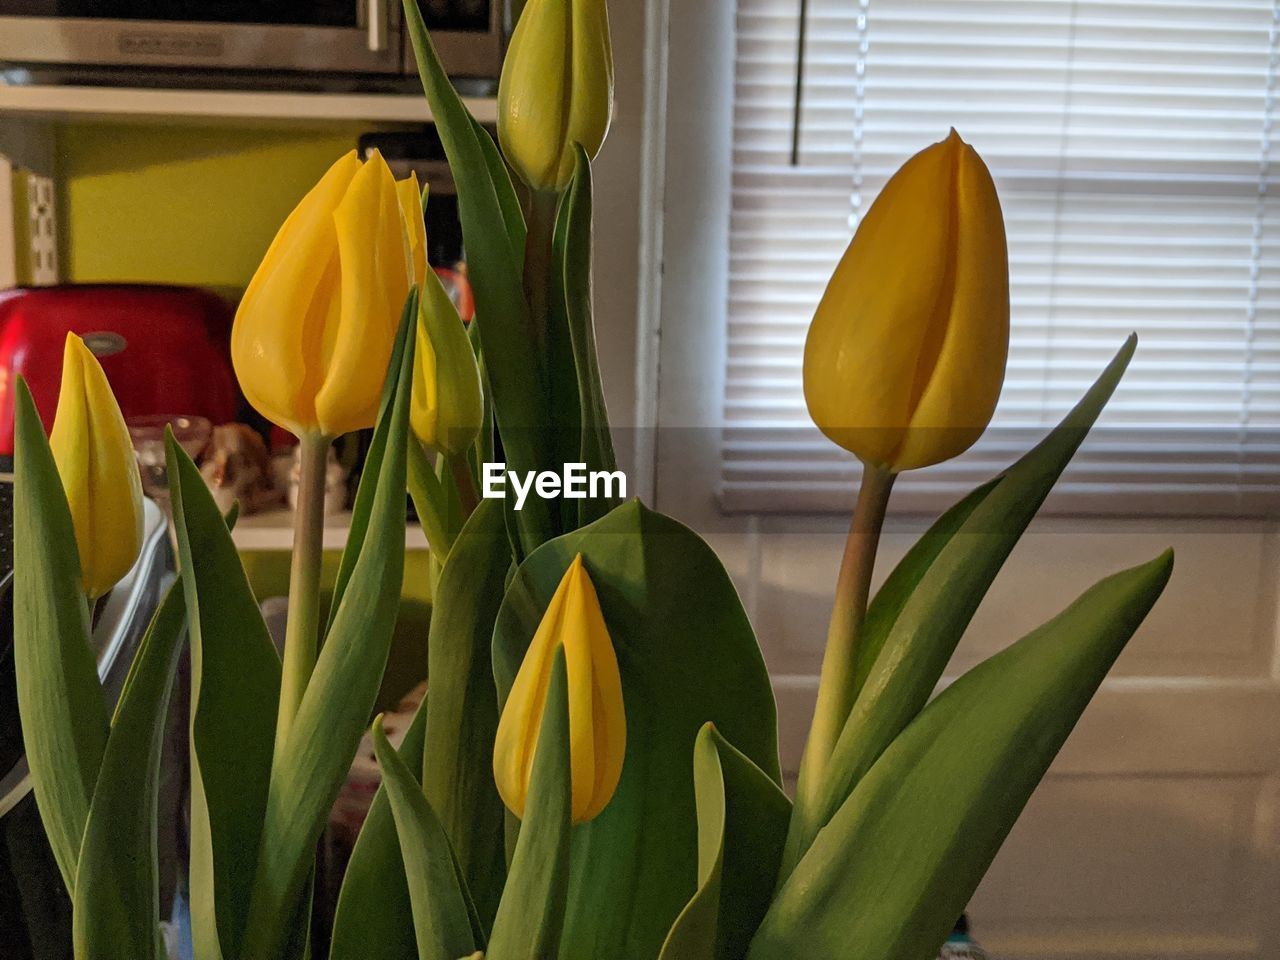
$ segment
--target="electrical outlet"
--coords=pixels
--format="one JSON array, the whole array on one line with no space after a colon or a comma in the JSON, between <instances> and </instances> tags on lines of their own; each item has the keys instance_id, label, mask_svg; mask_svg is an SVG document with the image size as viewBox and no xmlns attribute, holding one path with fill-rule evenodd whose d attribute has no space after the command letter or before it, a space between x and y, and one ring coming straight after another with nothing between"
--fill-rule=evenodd
<instances>
[{"instance_id":1,"label":"electrical outlet","mask_svg":"<svg viewBox=\"0 0 1280 960\"><path fill-rule=\"evenodd\" d=\"M19 284L30 286L45 286L57 284L59 279L54 183L52 179L26 170L19 170L14 172L13 185L15 232Z\"/></svg>"}]
</instances>

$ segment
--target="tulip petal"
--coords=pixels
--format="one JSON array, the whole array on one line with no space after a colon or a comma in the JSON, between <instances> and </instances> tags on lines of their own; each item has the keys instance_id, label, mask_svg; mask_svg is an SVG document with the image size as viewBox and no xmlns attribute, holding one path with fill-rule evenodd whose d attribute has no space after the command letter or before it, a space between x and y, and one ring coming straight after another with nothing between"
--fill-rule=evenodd
<instances>
[{"instance_id":1,"label":"tulip petal","mask_svg":"<svg viewBox=\"0 0 1280 960\"><path fill-rule=\"evenodd\" d=\"M141 486L130 437L114 395L98 361L76 334L69 333L65 342L62 386L50 442L67 495L80 554L84 589L91 599L102 596L130 570L140 553L143 529Z\"/></svg>"},{"instance_id":2,"label":"tulip petal","mask_svg":"<svg viewBox=\"0 0 1280 960\"><path fill-rule=\"evenodd\" d=\"M329 328L322 360L323 382L314 400L319 431L330 437L372 426L376 417L401 309L410 287L406 233L394 180L382 157L376 151L352 179L346 194L333 213L341 270L340 320Z\"/></svg>"},{"instance_id":3,"label":"tulip petal","mask_svg":"<svg viewBox=\"0 0 1280 960\"><path fill-rule=\"evenodd\" d=\"M546 609L514 681L500 718L495 740L494 759L495 780L504 804L519 817L523 814L538 728L544 705L554 651L557 645L569 590L568 577L562 579Z\"/></svg>"},{"instance_id":4,"label":"tulip petal","mask_svg":"<svg viewBox=\"0 0 1280 960\"><path fill-rule=\"evenodd\" d=\"M612 640L608 632L595 588L583 565L580 553L573 562L579 571L580 589L583 599L586 640L589 652L591 676L590 705L593 733L592 794L579 819L586 822L601 813L612 797L620 779L626 747L626 722L618 663Z\"/></svg>"},{"instance_id":5,"label":"tulip petal","mask_svg":"<svg viewBox=\"0 0 1280 960\"><path fill-rule=\"evenodd\" d=\"M567 127L567 142L561 156L557 172L558 183L567 184L574 174L577 158L572 144L580 144L591 158L599 152L611 124L613 100L613 65L607 7L603 0L578 1L572 4L572 45L570 99Z\"/></svg>"},{"instance_id":6,"label":"tulip petal","mask_svg":"<svg viewBox=\"0 0 1280 960\"><path fill-rule=\"evenodd\" d=\"M930 465L959 455L976 441L990 421L1003 383L1008 348L1010 312L1006 237L999 200L989 170L972 147L962 143L958 151L954 193L957 208L952 305L945 336L929 379L920 396L902 445L894 457L895 469L904 470Z\"/></svg>"},{"instance_id":7,"label":"tulip petal","mask_svg":"<svg viewBox=\"0 0 1280 960\"><path fill-rule=\"evenodd\" d=\"M582 566L580 553L571 564L566 576L568 588L561 640L566 656L568 685L570 751L572 779L572 819L576 822L583 821L593 801L596 784L597 732L595 723L593 661L590 636L597 629L593 620L600 618L597 601ZM593 619L592 603L595 607Z\"/></svg>"},{"instance_id":8,"label":"tulip petal","mask_svg":"<svg viewBox=\"0 0 1280 960\"><path fill-rule=\"evenodd\" d=\"M299 433L316 428L314 397L322 381L322 359L325 330L333 325L337 308L333 302L338 282L338 246L332 215L361 166L354 150L337 160L283 223L240 302L232 334L232 358L238 379L248 401L269 420Z\"/></svg>"},{"instance_id":9,"label":"tulip petal","mask_svg":"<svg viewBox=\"0 0 1280 960\"><path fill-rule=\"evenodd\" d=\"M572 173L573 159L568 140L573 79L573 66L567 60L571 45L572 13L569 0L531 0L525 6L514 31L499 83L499 136L504 154L527 183L544 189L567 180ZM567 160L569 169L561 180L562 168Z\"/></svg>"},{"instance_id":10,"label":"tulip petal","mask_svg":"<svg viewBox=\"0 0 1280 960\"><path fill-rule=\"evenodd\" d=\"M945 331L952 291L954 205L951 197L958 138L934 145L910 158L888 182L869 209L831 279L816 312L806 340L803 389L812 418L829 438L869 462L888 466L903 437Z\"/></svg>"},{"instance_id":11,"label":"tulip petal","mask_svg":"<svg viewBox=\"0 0 1280 960\"><path fill-rule=\"evenodd\" d=\"M579 554L569 565L553 595L518 670L499 722L494 753L495 775L503 801L518 816L523 816L539 729L542 725L549 681L556 649L565 650L569 695L569 729L572 788L572 822L581 823L596 817L610 801L620 778L625 751L625 717L618 664L596 592Z\"/></svg>"},{"instance_id":12,"label":"tulip petal","mask_svg":"<svg viewBox=\"0 0 1280 960\"><path fill-rule=\"evenodd\" d=\"M411 172L408 178L396 182L397 197L406 226L409 245L410 259L413 266L413 281L421 287L427 267L425 223L423 212L423 192L419 185L416 174Z\"/></svg>"},{"instance_id":13,"label":"tulip petal","mask_svg":"<svg viewBox=\"0 0 1280 960\"><path fill-rule=\"evenodd\" d=\"M74 348L73 341L80 339L70 332L65 341L61 383L54 423L50 435L50 445L64 489L75 532L75 537L81 556L82 572L86 561L92 531L90 491L91 451L89 441L89 413L84 390L83 354Z\"/></svg>"},{"instance_id":14,"label":"tulip petal","mask_svg":"<svg viewBox=\"0 0 1280 960\"><path fill-rule=\"evenodd\" d=\"M415 331L416 348L410 411L411 424L414 434L424 446L433 447L438 439L438 374L436 357L427 326L424 310L428 309L425 305L420 308Z\"/></svg>"}]
</instances>

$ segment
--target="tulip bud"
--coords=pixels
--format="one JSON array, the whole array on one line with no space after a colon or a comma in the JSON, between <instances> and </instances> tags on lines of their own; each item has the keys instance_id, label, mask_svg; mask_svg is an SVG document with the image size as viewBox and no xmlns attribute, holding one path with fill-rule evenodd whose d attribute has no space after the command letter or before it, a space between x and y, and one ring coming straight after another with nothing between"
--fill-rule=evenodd
<instances>
[{"instance_id":1,"label":"tulip bud","mask_svg":"<svg viewBox=\"0 0 1280 960\"><path fill-rule=\"evenodd\" d=\"M1009 340L1009 296L1006 239L999 201L989 171L977 153L953 131L947 139L916 154L889 180L867 213L829 283L809 329L804 356L804 393L811 417L830 439L867 462L895 472L926 466L957 456L974 443L990 420L1002 385Z\"/></svg>"},{"instance_id":2,"label":"tulip bud","mask_svg":"<svg viewBox=\"0 0 1280 960\"><path fill-rule=\"evenodd\" d=\"M570 762L572 771L572 822L581 823L598 816L612 797L622 772L626 734L622 690L616 657L593 584L578 554L569 567L554 594L519 669L499 721L494 750L494 770L498 791L507 807L518 816L523 816L556 648L564 647L569 697Z\"/></svg>"},{"instance_id":3,"label":"tulip bud","mask_svg":"<svg viewBox=\"0 0 1280 960\"><path fill-rule=\"evenodd\" d=\"M49 443L65 490L79 554L83 588L90 601L104 595L132 568L140 552L143 530L142 492L133 447L121 412L99 362L77 335L69 333L66 339L59 397Z\"/></svg>"},{"instance_id":4,"label":"tulip bud","mask_svg":"<svg viewBox=\"0 0 1280 960\"><path fill-rule=\"evenodd\" d=\"M529 186L541 190L560 190L569 182L575 169L574 144L580 144L592 159L598 153L611 121L613 90L613 68L606 0L528 0L515 28L503 66L498 93L498 133L503 152L514 170Z\"/></svg>"},{"instance_id":5,"label":"tulip bud","mask_svg":"<svg viewBox=\"0 0 1280 960\"><path fill-rule=\"evenodd\" d=\"M396 183L402 210L409 227L409 241L415 281L421 292L416 333L415 364L410 405L410 425L420 442L447 455L459 455L471 445L479 431L483 418L483 395L478 364L465 329L456 309L437 277L427 265L425 228L417 177L412 176Z\"/></svg>"},{"instance_id":6,"label":"tulip bud","mask_svg":"<svg viewBox=\"0 0 1280 960\"><path fill-rule=\"evenodd\" d=\"M283 223L241 300L232 332L232 360L245 397L267 419L299 435L335 436L374 425L402 309L411 281L409 243L393 177L379 153L363 164L353 150L334 164Z\"/></svg>"}]
</instances>

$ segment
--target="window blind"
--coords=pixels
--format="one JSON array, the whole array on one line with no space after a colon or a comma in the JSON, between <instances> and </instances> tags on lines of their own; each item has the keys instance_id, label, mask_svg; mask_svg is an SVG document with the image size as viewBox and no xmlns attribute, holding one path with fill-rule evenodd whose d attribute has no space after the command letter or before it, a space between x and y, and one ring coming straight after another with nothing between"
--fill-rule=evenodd
<instances>
[{"instance_id":1,"label":"window blind","mask_svg":"<svg viewBox=\"0 0 1280 960\"><path fill-rule=\"evenodd\" d=\"M1050 502L1058 511L1252 515L1276 513L1280 490L1280 152L1274 157L1280 16L1276 0L808 0L801 55L801 0L738 0L725 392L721 442L721 503L729 511L823 511L851 505L858 465L811 427L803 400L801 363L805 332L828 277L875 192L906 158L956 127L992 167L1006 217L1010 257L1012 328L1007 378L992 426L970 452L955 461L902 476L893 499L898 509L936 509L1002 470L1048 430L1082 394L1132 330L1141 337L1137 355L1117 393Z\"/></svg>"}]
</instances>

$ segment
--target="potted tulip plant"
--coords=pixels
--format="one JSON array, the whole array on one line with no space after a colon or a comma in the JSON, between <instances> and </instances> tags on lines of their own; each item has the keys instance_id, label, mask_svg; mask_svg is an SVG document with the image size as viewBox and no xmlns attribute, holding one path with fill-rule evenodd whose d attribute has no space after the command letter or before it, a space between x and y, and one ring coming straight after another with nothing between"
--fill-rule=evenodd
<instances>
[{"instance_id":1,"label":"potted tulip plant","mask_svg":"<svg viewBox=\"0 0 1280 960\"><path fill-rule=\"evenodd\" d=\"M180 649L190 649L190 917L196 960L276 960L309 956L315 845L372 713L402 589L406 488L415 500L438 568L428 652L428 696L397 750L375 718L372 737L384 777L346 870L329 944L333 960L771 960L801 956L920 960L934 955L1084 707L1168 581L1171 555L1107 577L1046 624L929 698L980 600L1116 386L1135 348L1132 337L1067 417L1025 456L945 512L870 595L877 540L895 475L958 455L986 428L1003 379L1009 318L1006 242L995 188L979 155L955 134L908 160L867 214L819 305L805 350L804 393L816 424L865 464L836 593L813 723L793 804L781 787L775 703L759 647L733 585L711 549L692 530L635 500L478 498L481 465L500 459L522 473L574 464L616 470L591 321L592 160L610 123L612 71L604 0L528 0L513 37L500 88L499 144L471 118L441 69L415 0L404 5L424 88L455 176L478 314L468 333L426 263L417 182L395 182L381 158L341 157L282 226L239 307L231 350L247 399L302 440L302 472L284 657L273 648L229 533L237 518L220 514L191 461L171 439L168 452L180 578L156 614L113 715L103 706L89 633L91 603L123 573L135 549L140 496L119 412L93 356L71 339L53 438L46 439L28 392L18 393L15 620L19 700L39 809L73 905L77 958L159 958L155 803L159 750ZM336 435L376 426L329 609L319 605L320 501L325 450Z\"/></svg>"}]
</instances>

